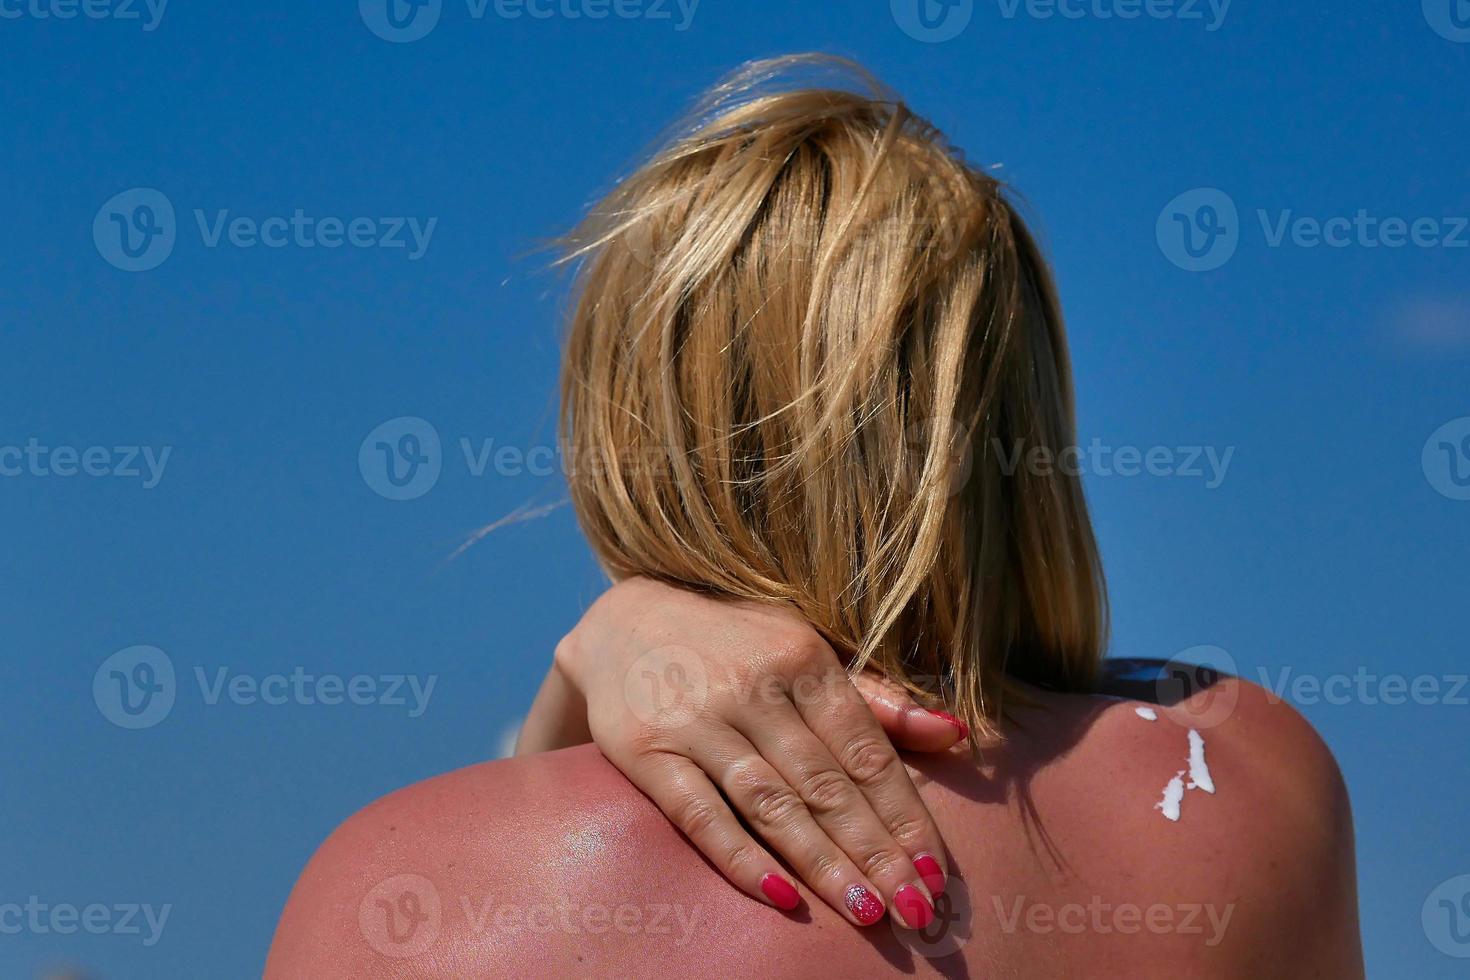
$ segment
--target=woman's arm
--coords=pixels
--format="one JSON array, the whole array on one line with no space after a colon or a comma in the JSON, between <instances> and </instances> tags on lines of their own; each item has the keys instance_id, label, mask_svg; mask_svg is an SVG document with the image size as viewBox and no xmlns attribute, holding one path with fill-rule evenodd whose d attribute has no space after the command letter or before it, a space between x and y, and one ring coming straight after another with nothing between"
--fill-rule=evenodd
<instances>
[{"instance_id":1,"label":"woman's arm","mask_svg":"<svg viewBox=\"0 0 1470 980\"><path fill-rule=\"evenodd\" d=\"M941 837L889 739L916 751L944 751L968 736L962 723L945 714L921 709L905 692L868 675L853 684L836 655L811 626L790 611L705 597L646 580L634 579L616 585L599 599L562 643L517 744L517 756L594 740L605 755L667 815L732 883L772 905L791 910L800 899L771 851L781 855L814 891L852 922L867 926L892 907L906 925L922 927L932 918L932 899L943 890L945 858Z\"/></svg>"},{"instance_id":2,"label":"woman's arm","mask_svg":"<svg viewBox=\"0 0 1470 980\"><path fill-rule=\"evenodd\" d=\"M555 659L534 700L517 738L514 755L519 756L559 749L587 743L593 740L587 721L587 704L585 699L566 677Z\"/></svg>"}]
</instances>

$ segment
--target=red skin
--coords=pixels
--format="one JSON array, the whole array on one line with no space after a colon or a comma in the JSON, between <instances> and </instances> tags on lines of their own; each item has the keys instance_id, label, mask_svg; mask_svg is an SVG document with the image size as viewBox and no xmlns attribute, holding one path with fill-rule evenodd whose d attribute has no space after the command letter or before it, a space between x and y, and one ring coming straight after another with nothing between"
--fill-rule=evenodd
<instances>
[{"instance_id":1,"label":"red skin","mask_svg":"<svg viewBox=\"0 0 1470 980\"><path fill-rule=\"evenodd\" d=\"M1239 698L1226 719L1202 731L1217 792L1186 791L1179 823L1167 822L1153 805L1187 758L1188 705L1159 709L1156 723L1137 717L1133 703L1091 696L1041 696L1043 711L1028 711L1003 747L988 749L979 767L963 752L910 760L917 784L949 843L952 876L928 934L937 946L886 924L857 930L803 887L801 908L784 913L736 891L711 868L654 807L590 746L473 766L401 789L355 814L324 843L302 874L286 906L267 962L267 978L668 976L853 977L881 976L1354 978L1362 976L1351 822L1344 785L1328 750L1297 713L1246 682L1226 680L1212 692ZM958 952L937 960L925 956L959 942Z\"/></svg>"}]
</instances>

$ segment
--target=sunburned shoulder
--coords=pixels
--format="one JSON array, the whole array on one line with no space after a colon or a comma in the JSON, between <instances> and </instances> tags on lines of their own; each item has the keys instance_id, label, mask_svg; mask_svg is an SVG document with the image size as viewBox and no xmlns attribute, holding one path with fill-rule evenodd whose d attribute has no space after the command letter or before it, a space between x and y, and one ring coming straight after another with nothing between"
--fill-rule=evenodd
<instances>
[{"instance_id":1,"label":"sunburned shoulder","mask_svg":"<svg viewBox=\"0 0 1470 980\"><path fill-rule=\"evenodd\" d=\"M549 902L549 885L575 888L578 875L613 872L629 848L617 838L630 833L650 860L681 847L678 833L591 745L534 756L478 764L417 783L383 797L349 817L319 847L300 876L285 906L268 958L266 977L340 977L513 975L539 972L521 961L533 946L526 940L557 933L528 922L506 924L496 920L510 907L537 907Z\"/></svg>"},{"instance_id":2,"label":"sunburned shoulder","mask_svg":"<svg viewBox=\"0 0 1470 980\"><path fill-rule=\"evenodd\" d=\"M1206 904L1218 941L1208 955L1247 976L1353 977L1362 973L1357 917L1353 830L1347 791L1337 763L1319 734L1293 707L1260 686L1226 676L1170 704L1104 696L1080 698L1068 710L1088 719L1082 736L1036 779L1036 796L1052 795L1085 802L1095 820L1073 833L1078 854L1111 858L1092 863L1100 875L1123 875L1139 893L1141 905ZM1187 942L1172 944L1188 953Z\"/></svg>"},{"instance_id":3,"label":"sunburned shoulder","mask_svg":"<svg viewBox=\"0 0 1470 980\"><path fill-rule=\"evenodd\" d=\"M1182 824L1190 802L1198 808L1207 797L1225 804L1230 798L1220 780L1245 800L1265 807L1262 817L1278 823L1284 832L1307 824L1321 828L1327 818L1351 831L1347 789L1334 756L1317 731L1293 706L1255 683L1224 676L1208 686L1179 699L1161 703L1123 698L1094 698L1100 705L1096 724L1090 726L1082 743L1102 752L1126 752L1132 773L1153 773L1155 764L1173 768L1184 790L1177 803L1160 801L1159 814Z\"/></svg>"},{"instance_id":4,"label":"sunburned shoulder","mask_svg":"<svg viewBox=\"0 0 1470 980\"><path fill-rule=\"evenodd\" d=\"M965 754L941 759L910 757L910 766L966 880L976 883L972 953L993 964L1016 963L1062 975L1087 962L1095 975L1137 974L1140 961L1186 976L1360 977L1352 830L1346 791L1331 753L1305 718L1255 684L1228 678L1172 705L1102 696L1046 698L1002 748L975 765ZM892 953L848 936L849 928L817 906L804 924L759 907L717 877L669 824L592 746L465 768L400 790L357 812L331 835L304 870L282 916L267 968L267 976L648 975L648 962L739 965L754 954L727 950L711 936L739 935L791 951L820 948L830 968ZM573 893L578 909L642 917L639 941L619 944L611 917L598 942L588 942L586 924L528 932L528 922L499 920L504 912L551 902L550 890ZM1076 936L1058 923L1030 929L1029 914L1068 915L1076 905L1087 929ZM695 909L705 921L685 923L674 916L652 928L655 909ZM1033 854L1049 850L1058 861L1044 868Z\"/></svg>"}]
</instances>

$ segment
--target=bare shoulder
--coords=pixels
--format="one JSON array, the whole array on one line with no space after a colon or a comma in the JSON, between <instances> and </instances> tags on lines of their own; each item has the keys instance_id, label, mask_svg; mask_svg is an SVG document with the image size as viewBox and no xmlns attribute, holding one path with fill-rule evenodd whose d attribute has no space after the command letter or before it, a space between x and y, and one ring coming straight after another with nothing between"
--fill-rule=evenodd
<instances>
[{"instance_id":1,"label":"bare shoulder","mask_svg":"<svg viewBox=\"0 0 1470 980\"><path fill-rule=\"evenodd\" d=\"M1220 766L1241 775L1242 815L1250 817L1251 833L1234 837L1228 852L1240 880L1239 927L1230 944L1235 958L1250 975L1348 978L1363 975L1357 904L1354 832L1348 791L1336 759L1319 734L1295 708L1259 685L1235 678L1228 678L1168 709L1182 727L1195 720L1219 720L1199 736L1208 739Z\"/></svg>"},{"instance_id":2,"label":"bare shoulder","mask_svg":"<svg viewBox=\"0 0 1470 980\"><path fill-rule=\"evenodd\" d=\"M1250 776L1241 791L1262 794L1276 801L1271 811L1288 819L1310 809L1314 821L1327 812L1349 821L1347 789L1333 754L1316 730L1292 705L1257 684L1226 675L1197 690L1183 692L1185 696L1160 703L1153 699L1117 697L1090 699L1104 704L1096 710L1096 723L1089 726L1085 740L1104 752L1120 741L1147 758L1156 753L1169 754L1175 744L1207 746L1207 754Z\"/></svg>"},{"instance_id":3,"label":"bare shoulder","mask_svg":"<svg viewBox=\"0 0 1470 980\"><path fill-rule=\"evenodd\" d=\"M974 900L969 955L1017 975L1109 975L1166 973L1194 977L1361 977L1351 817L1341 775L1330 751L1303 717L1256 685L1228 678L1167 706L1114 697L1058 697L978 768L967 753L908 759ZM650 975L651 962L666 972L737 971L755 958L806 963L817 948L827 975L873 975L909 962L908 972L928 973L886 929L859 935L818 902L803 922L774 912L727 886L650 803L590 746L466 768L407 787L364 808L332 832L303 871L284 910L267 965L267 977ZM1062 858L1058 865L1035 860L1048 847Z\"/></svg>"},{"instance_id":4,"label":"bare shoulder","mask_svg":"<svg viewBox=\"0 0 1470 980\"><path fill-rule=\"evenodd\" d=\"M577 867L554 867L559 858L597 850L612 828L644 827L645 837L658 838L663 820L590 746L524 758L484 763L422 781L383 797L349 817L321 844L299 877L283 911L264 972L270 978L507 975L531 975L537 964L520 962L534 947L526 942L528 923L504 923L505 909L526 901L546 880L574 881Z\"/></svg>"},{"instance_id":5,"label":"bare shoulder","mask_svg":"<svg viewBox=\"0 0 1470 980\"><path fill-rule=\"evenodd\" d=\"M1100 707L1079 744L1073 766L1107 774L1097 787L1127 808L1115 821L1117 852L1154 882L1153 891L1190 896L1211 904L1219 924L1217 942L1208 955L1230 975L1301 977L1362 976L1352 818L1347 790L1336 760L1319 734L1295 708L1254 683L1222 676L1168 705L1113 698ZM1145 811L1131 801L1143 794L1152 797Z\"/></svg>"}]
</instances>

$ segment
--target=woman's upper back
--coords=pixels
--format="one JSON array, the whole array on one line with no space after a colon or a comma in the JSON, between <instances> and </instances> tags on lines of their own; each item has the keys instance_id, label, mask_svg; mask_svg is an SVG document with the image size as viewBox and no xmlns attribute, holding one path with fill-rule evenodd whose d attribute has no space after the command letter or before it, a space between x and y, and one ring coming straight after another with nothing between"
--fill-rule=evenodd
<instances>
[{"instance_id":1,"label":"woman's upper back","mask_svg":"<svg viewBox=\"0 0 1470 980\"><path fill-rule=\"evenodd\" d=\"M902 974L993 977L1152 976L1348 977L1360 974L1351 824L1345 791L1331 755L1301 717L1254 685L1228 679L1210 690L1210 711L1193 699L1168 708L1100 696L1043 696L978 767L966 753L911 763L911 770L950 847L952 875L935 924L921 934L893 928L888 920L859 931L811 897L791 916L751 901L722 880L652 805L591 747L474 766L408 787L365 808L338 829L313 858L290 897L266 969L272 977L706 976L806 977Z\"/></svg>"}]
</instances>

